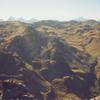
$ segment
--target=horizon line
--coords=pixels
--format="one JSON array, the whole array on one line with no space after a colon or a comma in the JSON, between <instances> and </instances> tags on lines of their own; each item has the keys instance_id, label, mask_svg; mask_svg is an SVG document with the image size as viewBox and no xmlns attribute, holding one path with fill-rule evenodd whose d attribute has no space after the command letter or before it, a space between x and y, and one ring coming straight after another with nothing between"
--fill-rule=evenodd
<instances>
[{"instance_id":1,"label":"horizon line","mask_svg":"<svg viewBox=\"0 0 100 100\"><path fill-rule=\"evenodd\" d=\"M80 20L96 20L96 21L100 20L99 16L98 18L89 18L83 17L79 17L71 18L73 17L69 18L66 18L66 20L64 19L60 19L56 18L58 19L53 18L55 19L51 18L42 18L30 17L31 18L27 17L23 17L25 16L19 17L10 16L6 18L1 17L0 20L5 21L11 20L9 19L17 21L18 20L22 18L24 20L29 20L33 19L39 21L43 20L47 20L60 21L67 21L76 20L77 22L78 18ZM11 18L12 18L13 19L11 19Z\"/></svg>"}]
</instances>

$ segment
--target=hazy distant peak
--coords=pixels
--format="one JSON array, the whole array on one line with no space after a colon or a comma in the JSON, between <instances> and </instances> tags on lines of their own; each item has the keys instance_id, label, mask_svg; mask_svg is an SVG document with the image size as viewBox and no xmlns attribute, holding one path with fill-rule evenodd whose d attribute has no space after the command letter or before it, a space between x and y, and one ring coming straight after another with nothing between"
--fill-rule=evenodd
<instances>
[{"instance_id":1,"label":"hazy distant peak","mask_svg":"<svg viewBox=\"0 0 100 100\"><path fill-rule=\"evenodd\" d=\"M87 20L89 20L82 17L77 17L79 18L74 19L75 21L82 22Z\"/></svg>"},{"instance_id":2,"label":"hazy distant peak","mask_svg":"<svg viewBox=\"0 0 100 100\"><path fill-rule=\"evenodd\" d=\"M17 19L17 20L22 22L29 23L33 23L39 21L37 19L33 18L29 19L25 19L22 17L18 18Z\"/></svg>"},{"instance_id":3,"label":"hazy distant peak","mask_svg":"<svg viewBox=\"0 0 100 100\"><path fill-rule=\"evenodd\" d=\"M14 16L13 18L12 16L8 18L8 21L15 21L16 20Z\"/></svg>"},{"instance_id":4,"label":"hazy distant peak","mask_svg":"<svg viewBox=\"0 0 100 100\"><path fill-rule=\"evenodd\" d=\"M16 18L11 16L11 17L8 18L8 21L18 21L26 23L33 23L38 21L38 20L33 18L29 19L26 19L22 17Z\"/></svg>"}]
</instances>

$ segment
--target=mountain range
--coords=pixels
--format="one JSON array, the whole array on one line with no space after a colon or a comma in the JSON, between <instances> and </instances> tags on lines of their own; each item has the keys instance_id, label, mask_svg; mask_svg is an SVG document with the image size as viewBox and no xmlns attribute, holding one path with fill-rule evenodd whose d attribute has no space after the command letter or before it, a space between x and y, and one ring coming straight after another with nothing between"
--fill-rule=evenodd
<instances>
[{"instance_id":1,"label":"mountain range","mask_svg":"<svg viewBox=\"0 0 100 100\"><path fill-rule=\"evenodd\" d=\"M10 16L7 20L1 19L0 18L0 22L3 21L18 21L28 23L32 23L40 21L42 21L42 19L36 20L38 19L33 18L27 19L23 17L20 17L16 18L12 16ZM68 21L73 21L82 22L90 20L95 20L100 22L100 20L98 19L90 19L82 17L78 17L70 20ZM55 20L50 20L53 21Z\"/></svg>"},{"instance_id":2,"label":"mountain range","mask_svg":"<svg viewBox=\"0 0 100 100\"><path fill-rule=\"evenodd\" d=\"M1 95L3 92L3 96L4 100L12 100L10 99L17 100L15 99L24 100L79 100L89 100L93 98L98 97L100 94L100 22L98 21L93 20L77 21L72 20L63 22L59 21L47 20L38 21L30 24L29 22L26 23L22 18L18 19L22 21L15 21L15 19L10 17L9 21L6 21L0 22L0 84L2 84L0 87ZM32 98L29 98L31 94ZM10 92L7 91L10 90Z\"/></svg>"},{"instance_id":3,"label":"mountain range","mask_svg":"<svg viewBox=\"0 0 100 100\"><path fill-rule=\"evenodd\" d=\"M38 20L33 18L29 19L26 19L22 17L17 18L10 16L12 17L10 17L5 21L18 21L26 23L33 23L38 21ZM0 19L0 23L1 22L6 20Z\"/></svg>"}]
</instances>

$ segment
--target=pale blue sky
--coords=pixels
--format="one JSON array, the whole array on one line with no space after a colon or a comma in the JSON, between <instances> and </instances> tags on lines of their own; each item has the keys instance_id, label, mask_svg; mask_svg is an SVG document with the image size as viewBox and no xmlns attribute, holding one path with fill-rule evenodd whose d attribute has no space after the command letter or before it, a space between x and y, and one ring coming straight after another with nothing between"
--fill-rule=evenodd
<instances>
[{"instance_id":1,"label":"pale blue sky","mask_svg":"<svg viewBox=\"0 0 100 100\"><path fill-rule=\"evenodd\" d=\"M62 20L66 20L73 19L79 17L89 18L100 19L100 0L0 0L0 18L2 18L6 19L11 16L18 17L34 18L41 19L51 19Z\"/></svg>"}]
</instances>

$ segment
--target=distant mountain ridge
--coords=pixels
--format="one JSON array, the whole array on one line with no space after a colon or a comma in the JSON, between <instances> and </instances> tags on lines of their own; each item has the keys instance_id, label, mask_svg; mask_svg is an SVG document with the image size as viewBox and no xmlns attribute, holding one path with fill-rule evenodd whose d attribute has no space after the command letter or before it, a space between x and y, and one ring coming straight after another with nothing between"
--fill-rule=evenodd
<instances>
[{"instance_id":1,"label":"distant mountain ridge","mask_svg":"<svg viewBox=\"0 0 100 100\"><path fill-rule=\"evenodd\" d=\"M19 21L27 23L32 23L40 21L47 21L47 20L38 19L38 20L34 18L35 17L28 19L30 18L27 19L23 17L16 17L18 18L11 16L6 20L5 20L1 18L0 21ZM65 21L60 21L61 22L66 22L73 21L82 22L90 20L94 20L100 22L100 20L98 19L92 19L81 17L76 17L78 18L74 18L69 20L66 19ZM48 21L59 21L59 20L56 20L48 19Z\"/></svg>"},{"instance_id":2,"label":"distant mountain ridge","mask_svg":"<svg viewBox=\"0 0 100 100\"><path fill-rule=\"evenodd\" d=\"M82 22L87 20L89 20L83 17L79 17L74 19L73 20L80 22Z\"/></svg>"},{"instance_id":3,"label":"distant mountain ridge","mask_svg":"<svg viewBox=\"0 0 100 100\"><path fill-rule=\"evenodd\" d=\"M34 18L28 19L26 19L22 17L17 18L13 17L9 17L7 21L18 21L26 23L33 23L38 21L38 20Z\"/></svg>"}]
</instances>

